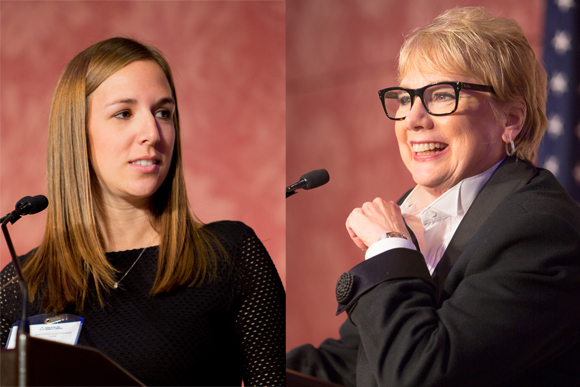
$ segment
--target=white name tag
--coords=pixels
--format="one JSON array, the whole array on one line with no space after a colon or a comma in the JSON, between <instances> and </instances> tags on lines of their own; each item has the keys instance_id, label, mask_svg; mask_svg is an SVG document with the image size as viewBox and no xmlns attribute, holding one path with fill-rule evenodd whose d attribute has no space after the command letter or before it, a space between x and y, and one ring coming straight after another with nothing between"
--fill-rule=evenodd
<instances>
[{"instance_id":1,"label":"white name tag","mask_svg":"<svg viewBox=\"0 0 580 387\"><path fill-rule=\"evenodd\" d=\"M57 316L51 315L40 315L30 317L28 320L30 324L30 336L59 342L72 345L76 344L78 340L84 319L80 317L71 315L61 315ZM11 349L15 348L18 328L18 321L11 328L6 348Z\"/></svg>"}]
</instances>

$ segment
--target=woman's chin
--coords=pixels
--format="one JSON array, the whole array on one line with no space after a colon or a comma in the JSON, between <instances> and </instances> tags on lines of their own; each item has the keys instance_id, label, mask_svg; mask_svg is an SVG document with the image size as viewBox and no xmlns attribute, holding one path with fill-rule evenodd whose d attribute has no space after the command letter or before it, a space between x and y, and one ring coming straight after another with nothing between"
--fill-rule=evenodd
<instances>
[{"instance_id":1,"label":"woman's chin","mask_svg":"<svg viewBox=\"0 0 580 387\"><path fill-rule=\"evenodd\" d=\"M105 200L105 204L108 203L115 206L123 204L121 203L129 204L135 207L142 207L148 205L152 199L153 194L156 193L154 189L141 189L137 190L129 190L115 194L111 194L107 195L103 198ZM113 204L117 202L117 205Z\"/></svg>"},{"instance_id":2,"label":"woman's chin","mask_svg":"<svg viewBox=\"0 0 580 387\"><path fill-rule=\"evenodd\" d=\"M413 172L413 179L417 185L425 188L431 191L436 192L440 191L444 192L453 186L452 182L446 178L436 171L432 170L422 170L419 172L417 171Z\"/></svg>"}]
</instances>

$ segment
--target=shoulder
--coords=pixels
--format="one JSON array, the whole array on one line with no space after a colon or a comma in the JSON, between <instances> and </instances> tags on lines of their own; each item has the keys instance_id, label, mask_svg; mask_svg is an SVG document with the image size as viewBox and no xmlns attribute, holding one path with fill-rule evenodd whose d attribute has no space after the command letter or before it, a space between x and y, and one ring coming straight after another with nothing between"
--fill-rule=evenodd
<instances>
[{"instance_id":1,"label":"shoulder","mask_svg":"<svg viewBox=\"0 0 580 387\"><path fill-rule=\"evenodd\" d=\"M560 216L564 213L569 213L570 217L580 219L580 208L577 204L560 184L552 173L545 169L536 167L529 163L514 157L509 157L501 163L480 192L468 212L486 215L493 211L496 215L513 216L521 212L543 214L551 214L555 216ZM510 218L508 223L512 223L517 219Z\"/></svg>"},{"instance_id":2,"label":"shoulder","mask_svg":"<svg viewBox=\"0 0 580 387\"><path fill-rule=\"evenodd\" d=\"M204 225L203 228L214 235L223 242L242 242L250 235L255 235L255 234L251 227L248 226L242 222L239 221L223 220L210 223Z\"/></svg>"},{"instance_id":3,"label":"shoulder","mask_svg":"<svg viewBox=\"0 0 580 387\"><path fill-rule=\"evenodd\" d=\"M223 220L206 224L202 228L217 239L230 257L236 257L250 245L259 244L259 239L252 228L242 222L238 221Z\"/></svg>"},{"instance_id":4,"label":"shoulder","mask_svg":"<svg viewBox=\"0 0 580 387\"><path fill-rule=\"evenodd\" d=\"M555 216L561 217L575 224L580 230L580 207L561 185L553 174L548 170L541 168L536 168L537 174L523 186L512 194L508 196L505 205L519 207L525 212L532 213L551 214Z\"/></svg>"},{"instance_id":5,"label":"shoulder","mask_svg":"<svg viewBox=\"0 0 580 387\"><path fill-rule=\"evenodd\" d=\"M524 183L504 197L491 212L480 227L472 216L464 227L478 226L473 236L462 251L464 257L468 257L472 268L504 268L520 272L551 273L556 268L566 267L574 272L576 282L580 277L580 226L580 207L570 196L550 171L534 167L532 174L527 176ZM488 190L485 194L488 198L495 193ZM515 172L511 177L516 180L519 176Z\"/></svg>"},{"instance_id":6,"label":"shoulder","mask_svg":"<svg viewBox=\"0 0 580 387\"><path fill-rule=\"evenodd\" d=\"M12 282L17 285L17 274L14 265L11 260L0 272L0 286L7 286L7 284ZM23 255L18 257L20 265L23 265L26 261L36 250L36 248Z\"/></svg>"},{"instance_id":7,"label":"shoulder","mask_svg":"<svg viewBox=\"0 0 580 387\"><path fill-rule=\"evenodd\" d=\"M517 162L512 161L505 166L500 166L496 172L484 187L462 222L478 230L470 244L486 241L486 246L502 247L501 241L508 242L513 246L517 244L524 248L537 248L533 242L540 242L552 249L565 246L575 254L580 253L580 207L565 190L550 171L518 160ZM479 223L479 214L486 220Z\"/></svg>"}]
</instances>

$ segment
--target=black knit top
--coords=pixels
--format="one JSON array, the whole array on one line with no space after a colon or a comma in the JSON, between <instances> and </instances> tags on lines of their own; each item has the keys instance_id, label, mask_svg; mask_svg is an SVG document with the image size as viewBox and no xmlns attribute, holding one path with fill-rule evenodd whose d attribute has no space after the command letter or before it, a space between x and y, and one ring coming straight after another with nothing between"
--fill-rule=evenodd
<instances>
[{"instance_id":1,"label":"black knit top","mask_svg":"<svg viewBox=\"0 0 580 387\"><path fill-rule=\"evenodd\" d=\"M221 239L231 264L222 259L219 264L218 280L207 282L201 287L181 287L169 293L153 296L149 294L156 275L158 247L149 247L115 290L106 296L106 306L102 308L86 306L83 312L76 312L73 305L67 312L85 318L78 344L96 348L114 360L146 385L213 386L240 386L243 377L246 386L277 386L285 384L285 292L275 267L266 250L251 228L239 222L221 221L205 226ZM13 265L9 263L0 274L1 341L4 348L12 324L21 318L21 296ZM119 279L131 267L143 249L107 253L108 258L119 271ZM29 305L29 315L42 314L40 308L36 305Z\"/></svg>"}]
</instances>

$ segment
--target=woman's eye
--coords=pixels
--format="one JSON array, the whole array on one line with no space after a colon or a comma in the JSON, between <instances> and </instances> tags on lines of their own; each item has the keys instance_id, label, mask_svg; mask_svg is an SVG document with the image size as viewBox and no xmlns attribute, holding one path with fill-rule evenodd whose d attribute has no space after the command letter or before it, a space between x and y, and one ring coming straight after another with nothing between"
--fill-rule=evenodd
<instances>
[{"instance_id":1,"label":"woman's eye","mask_svg":"<svg viewBox=\"0 0 580 387\"><path fill-rule=\"evenodd\" d=\"M114 117L124 119L130 118L131 116L131 112L126 110L119 112L118 113L114 115Z\"/></svg>"},{"instance_id":2,"label":"woman's eye","mask_svg":"<svg viewBox=\"0 0 580 387\"><path fill-rule=\"evenodd\" d=\"M445 93L441 92L443 93L437 93L433 95L433 100L436 101L441 101L454 100L456 96L449 93Z\"/></svg>"},{"instance_id":3,"label":"woman's eye","mask_svg":"<svg viewBox=\"0 0 580 387\"><path fill-rule=\"evenodd\" d=\"M401 106L405 106L410 104L411 103L411 99L410 96L404 96L399 98L399 103Z\"/></svg>"},{"instance_id":4,"label":"woman's eye","mask_svg":"<svg viewBox=\"0 0 580 387\"><path fill-rule=\"evenodd\" d=\"M172 113L170 110L166 110L164 109L156 112L156 116L160 118L167 119L171 119L172 117Z\"/></svg>"}]
</instances>

